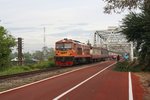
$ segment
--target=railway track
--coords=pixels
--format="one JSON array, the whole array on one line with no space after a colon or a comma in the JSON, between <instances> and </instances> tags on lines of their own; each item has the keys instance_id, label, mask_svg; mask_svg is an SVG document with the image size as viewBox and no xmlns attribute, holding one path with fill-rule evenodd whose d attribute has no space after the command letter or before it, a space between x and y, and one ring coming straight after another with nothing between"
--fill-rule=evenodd
<instances>
[{"instance_id":1,"label":"railway track","mask_svg":"<svg viewBox=\"0 0 150 100\"><path fill-rule=\"evenodd\" d=\"M3 80L16 77L24 77L33 75L38 74L45 72L54 71L54 70L63 69L60 67L54 67L52 68L51 68L40 70L33 71L20 73L15 74L7 75L0 76L0 80Z\"/></svg>"}]
</instances>

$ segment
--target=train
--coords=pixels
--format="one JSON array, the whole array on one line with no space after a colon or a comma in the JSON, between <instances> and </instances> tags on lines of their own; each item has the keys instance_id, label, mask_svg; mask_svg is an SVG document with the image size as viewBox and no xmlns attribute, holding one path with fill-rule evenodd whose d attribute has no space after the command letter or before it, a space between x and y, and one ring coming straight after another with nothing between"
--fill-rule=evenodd
<instances>
[{"instance_id":1,"label":"train","mask_svg":"<svg viewBox=\"0 0 150 100\"><path fill-rule=\"evenodd\" d=\"M81 43L80 41L79 41L65 38L61 40L60 40L55 43L55 58L54 56L56 66L71 66L80 64L91 63L100 61L105 60L109 58L108 51L107 49L98 47L91 46L90 44Z\"/></svg>"}]
</instances>

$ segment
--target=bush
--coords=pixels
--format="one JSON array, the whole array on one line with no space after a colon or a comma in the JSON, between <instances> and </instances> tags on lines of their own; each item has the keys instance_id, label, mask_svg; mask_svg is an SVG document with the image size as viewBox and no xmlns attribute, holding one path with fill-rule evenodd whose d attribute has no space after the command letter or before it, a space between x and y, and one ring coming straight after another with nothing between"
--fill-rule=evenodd
<instances>
[{"instance_id":1,"label":"bush","mask_svg":"<svg viewBox=\"0 0 150 100\"><path fill-rule=\"evenodd\" d=\"M130 69L131 72L139 72L143 71L142 68L142 66L138 64L137 65L131 66Z\"/></svg>"},{"instance_id":2,"label":"bush","mask_svg":"<svg viewBox=\"0 0 150 100\"><path fill-rule=\"evenodd\" d=\"M52 67L56 66L54 65L56 64L52 61L42 61L44 62L40 62L31 66L32 69L44 69Z\"/></svg>"},{"instance_id":3,"label":"bush","mask_svg":"<svg viewBox=\"0 0 150 100\"><path fill-rule=\"evenodd\" d=\"M122 61L124 62L119 62L117 63L115 68L113 69L117 71L121 71L125 72L129 71L129 65L128 61Z\"/></svg>"},{"instance_id":4,"label":"bush","mask_svg":"<svg viewBox=\"0 0 150 100\"><path fill-rule=\"evenodd\" d=\"M50 67L55 67L55 63L53 62L49 62L48 65Z\"/></svg>"},{"instance_id":5,"label":"bush","mask_svg":"<svg viewBox=\"0 0 150 100\"><path fill-rule=\"evenodd\" d=\"M0 71L0 75L7 75L19 73L30 71L32 70L30 67L26 66L11 66L13 67L8 67L5 69Z\"/></svg>"},{"instance_id":6,"label":"bush","mask_svg":"<svg viewBox=\"0 0 150 100\"><path fill-rule=\"evenodd\" d=\"M27 66L17 66L7 67L0 70L0 75L7 75L19 73L31 71L44 69L52 67L56 66L54 65L56 64L52 61L43 61L45 62L40 62L36 64Z\"/></svg>"},{"instance_id":7,"label":"bush","mask_svg":"<svg viewBox=\"0 0 150 100\"><path fill-rule=\"evenodd\" d=\"M131 62L127 61L122 61L124 62L119 62L117 63L115 68L114 69L114 70L124 72L130 72L128 71L133 72L137 72L144 71L142 65L139 64L135 61Z\"/></svg>"}]
</instances>

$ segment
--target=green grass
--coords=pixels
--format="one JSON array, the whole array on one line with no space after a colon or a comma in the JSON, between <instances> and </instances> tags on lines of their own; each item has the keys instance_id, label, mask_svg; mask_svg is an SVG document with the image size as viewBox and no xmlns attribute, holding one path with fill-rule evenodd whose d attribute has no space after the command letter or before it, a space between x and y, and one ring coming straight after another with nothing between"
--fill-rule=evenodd
<instances>
[{"instance_id":1,"label":"green grass","mask_svg":"<svg viewBox=\"0 0 150 100\"><path fill-rule=\"evenodd\" d=\"M30 71L32 70L30 67L26 66L11 66L13 67L9 67L4 70L0 71L0 76L5 75L7 75L19 73Z\"/></svg>"},{"instance_id":2,"label":"green grass","mask_svg":"<svg viewBox=\"0 0 150 100\"><path fill-rule=\"evenodd\" d=\"M56 64L52 61L47 61L43 62L40 62L36 64L25 66L17 66L7 67L4 69L0 69L0 76L5 75L17 74L18 73L26 72L38 70L45 69L52 67L56 66L54 65Z\"/></svg>"},{"instance_id":3,"label":"green grass","mask_svg":"<svg viewBox=\"0 0 150 100\"><path fill-rule=\"evenodd\" d=\"M134 62L136 61L131 62L127 61L122 61L124 62L119 62L117 63L115 68L114 69L115 71L126 72L130 72L128 71L133 72L139 72L144 71L143 68L143 66L136 63Z\"/></svg>"}]
</instances>

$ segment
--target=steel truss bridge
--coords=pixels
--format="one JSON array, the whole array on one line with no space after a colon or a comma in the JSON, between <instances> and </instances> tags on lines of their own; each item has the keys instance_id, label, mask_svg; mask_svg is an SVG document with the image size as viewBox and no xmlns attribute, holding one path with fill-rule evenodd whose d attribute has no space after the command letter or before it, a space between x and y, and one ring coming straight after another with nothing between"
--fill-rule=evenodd
<instances>
[{"instance_id":1,"label":"steel truss bridge","mask_svg":"<svg viewBox=\"0 0 150 100\"><path fill-rule=\"evenodd\" d=\"M104 30L96 31L94 34L94 46L99 47L106 48L109 52L109 54L118 54L123 55L126 54L124 53L129 54L130 59L133 60L133 44L132 42L128 42L125 36L126 35L124 35L119 31L122 31L118 28L114 27L109 27L109 29L108 30Z\"/></svg>"}]
</instances>

